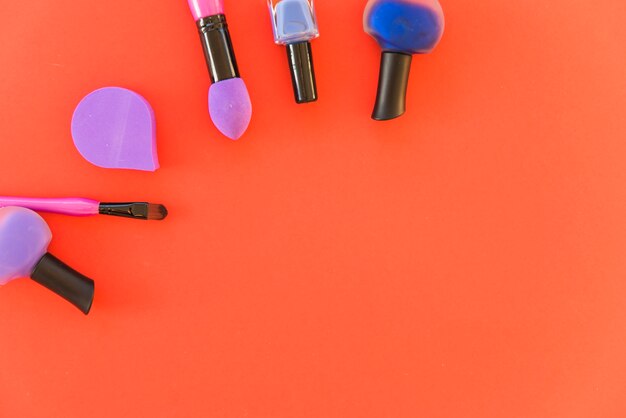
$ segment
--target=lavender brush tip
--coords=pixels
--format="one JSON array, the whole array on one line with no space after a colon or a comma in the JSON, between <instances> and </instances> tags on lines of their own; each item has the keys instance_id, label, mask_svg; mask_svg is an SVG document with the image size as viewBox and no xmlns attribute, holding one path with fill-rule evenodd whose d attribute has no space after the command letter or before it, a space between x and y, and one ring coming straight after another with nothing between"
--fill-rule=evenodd
<instances>
[{"instance_id":1,"label":"lavender brush tip","mask_svg":"<svg viewBox=\"0 0 626 418\"><path fill-rule=\"evenodd\" d=\"M212 85L209 90L209 111L212 121L221 133L233 140L239 139L245 132L250 122L252 113L252 107L249 94L244 81L240 78L236 77L218 82Z\"/></svg>"}]
</instances>

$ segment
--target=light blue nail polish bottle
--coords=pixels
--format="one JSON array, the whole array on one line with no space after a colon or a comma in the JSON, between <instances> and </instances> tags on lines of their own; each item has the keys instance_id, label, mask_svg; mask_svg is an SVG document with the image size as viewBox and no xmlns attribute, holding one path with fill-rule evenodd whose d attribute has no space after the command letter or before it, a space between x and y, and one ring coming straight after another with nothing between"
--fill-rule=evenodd
<instances>
[{"instance_id":1,"label":"light blue nail polish bottle","mask_svg":"<svg viewBox=\"0 0 626 418\"><path fill-rule=\"evenodd\" d=\"M317 101L317 89L310 41L318 37L319 33L313 0L267 0L272 22L275 43L286 46L295 98L298 104Z\"/></svg>"}]
</instances>

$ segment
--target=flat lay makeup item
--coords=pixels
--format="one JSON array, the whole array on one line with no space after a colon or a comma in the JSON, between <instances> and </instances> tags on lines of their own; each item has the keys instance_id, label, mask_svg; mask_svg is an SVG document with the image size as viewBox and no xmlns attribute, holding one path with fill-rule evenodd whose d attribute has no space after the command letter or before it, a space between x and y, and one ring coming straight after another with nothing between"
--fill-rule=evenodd
<instances>
[{"instance_id":1,"label":"flat lay makeup item","mask_svg":"<svg viewBox=\"0 0 626 418\"><path fill-rule=\"evenodd\" d=\"M169 214L164 205L144 202L112 203L105 203L83 198L37 198L15 197L0 196L0 207L13 206L17 206L26 208L40 212L47 212L75 216L107 215L137 219L144 220L162 220Z\"/></svg>"},{"instance_id":2,"label":"flat lay makeup item","mask_svg":"<svg viewBox=\"0 0 626 418\"><path fill-rule=\"evenodd\" d=\"M148 101L138 94L130 90L118 87L107 87L95 91L86 96L78 105L72 118L71 131L75 146L81 155L88 161L98 167L116 169L129 169L145 171L156 171L159 167L156 142L156 125L154 112Z\"/></svg>"},{"instance_id":3,"label":"flat lay makeup item","mask_svg":"<svg viewBox=\"0 0 626 418\"><path fill-rule=\"evenodd\" d=\"M71 303L84 313L88 314L92 305L94 294L94 282L71 268L46 251L52 238L52 234L46 222L36 213L28 209L19 207L0 208L0 285L4 285L13 280L20 278L28 277L62 297Z\"/></svg>"},{"instance_id":4,"label":"flat lay makeup item","mask_svg":"<svg viewBox=\"0 0 626 418\"><path fill-rule=\"evenodd\" d=\"M212 84L209 89L209 113L213 122L220 132L229 138L235 140L241 137L247 129L251 119L252 111L252 106L247 88L239 72L224 10L223 0L187 0L197 26L201 41Z\"/></svg>"},{"instance_id":5,"label":"flat lay makeup item","mask_svg":"<svg viewBox=\"0 0 626 418\"><path fill-rule=\"evenodd\" d=\"M275 43L286 46L287 55L296 102L300 104L318 100L317 88L310 41L318 37L319 33L313 0L268 0L268 5L271 17Z\"/></svg>"},{"instance_id":6,"label":"flat lay makeup item","mask_svg":"<svg viewBox=\"0 0 626 418\"><path fill-rule=\"evenodd\" d=\"M437 0L368 0L364 15L364 31L375 38L382 50L378 89L375 107L373 113L372 118L376 120L387 120L401 116L406 111L406 95L412 58L413 54L423 54L431 52L439 42L443 34L445 22L442 9Z\"/></svg>"}]
</instances>

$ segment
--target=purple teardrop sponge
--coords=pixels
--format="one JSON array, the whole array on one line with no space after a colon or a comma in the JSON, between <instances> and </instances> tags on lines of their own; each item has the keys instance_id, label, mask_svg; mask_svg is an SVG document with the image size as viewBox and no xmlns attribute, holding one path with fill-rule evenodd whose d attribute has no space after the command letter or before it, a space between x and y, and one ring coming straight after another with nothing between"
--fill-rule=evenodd
<instances>
[{"instance_id":1,"label":"purple teardrop sponge","mask_svg":"<svg viewBox=\"0 0 626 418\"><path fill-rule=\"evenodd\" d=\"M156 130L154 113L149 103L140 95L127 89L116 87L107 87L92 92L80 102L74 113L72 121L72 135L76 148L85 159L94 165L105 168L132 169L146 171L154 171L159 168L156 146Z\"/></svg>"},{"instance_id":2,"label":"purple teardrop sponge","mask_svg":"<svg viewBox=\"0 0 626 418\"><path fill-rule=\"evenodd\" d=\"M231 139L236 140L241 137L246 130L251 120L252 107L248 91L244 82L241 78L231 78L211 85L209 92L209 113L215 125L223 134Z\"/></svg>"}]
</instances>

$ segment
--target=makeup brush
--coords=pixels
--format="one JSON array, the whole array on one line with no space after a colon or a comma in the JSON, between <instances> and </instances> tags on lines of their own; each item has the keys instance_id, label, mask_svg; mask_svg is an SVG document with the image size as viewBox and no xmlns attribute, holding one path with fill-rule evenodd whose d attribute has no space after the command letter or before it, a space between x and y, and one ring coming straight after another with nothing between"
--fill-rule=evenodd
<instances>
[{"instance_id":1,"label":"makeup brush","mask_svg":"<svg viewBox=\"0 0 626 418\"><path fill-rule=\"evenodd\" d=\"M84 314L88 314L91 308L94 296L94 281L76 271L51 254L47 252L52 236L50 229L44 220L37 214L29 209L18 207L6 207L0 209L0 285L4 285L13 280L24 277L28 277L62 297L81 310Z\"/></svg>"},{"instance_id":2,"label":"makeup brush","mask_svg":"<svg viewBox=\"0 0 626 418\"><path fill-rule=\"evenodd\" d=\"M144 202L116 203L106 203L88 199L80 198L35 198L13 197L0 197L0 207L15 206L27 208L35 211L48 212L76 216L106 215L115 216L145 220L162 220L169 214L164 205Z\"/></svg>"},{"instance_id":3,"label":"makeup brush","mask_svg":"<svg viewBox=\"0 0 626 418\"><path fill-rule=\"evenodd\" d=\"M252 108L247 88L240 76L224 11L223 0L188 0L189 7L196 22L204 52L212 84L209 90L209 113L215 125L223 134L231 139L235 140L241 137L248 127L251 117Z\"/></svg>"}]
</instances>

